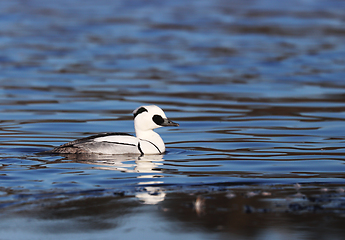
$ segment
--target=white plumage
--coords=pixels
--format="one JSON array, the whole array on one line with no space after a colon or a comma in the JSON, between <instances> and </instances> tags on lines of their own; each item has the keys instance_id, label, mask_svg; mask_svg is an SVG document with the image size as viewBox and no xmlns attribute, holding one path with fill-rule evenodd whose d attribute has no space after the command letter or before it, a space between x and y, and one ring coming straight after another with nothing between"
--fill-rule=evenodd
<instances>
[{"instance_id":1,"label":"white plumage","mask_svg":"<svg viewBox=\"0 0 345 240\"><path fill-rule=\"evenodd\" d=\"M168 119L162 109L155 105L141 106L133 111L136 136L129 135L129 134L116 132L112 133L104 133L76 140L57 147L47 153L70 154L136 154L140 155L145 154L160 154L165 152L165 145L159 134L153 131L154 129L165 126L179 126L179 124L175 123Z\"/></svg>"}]
</instances>

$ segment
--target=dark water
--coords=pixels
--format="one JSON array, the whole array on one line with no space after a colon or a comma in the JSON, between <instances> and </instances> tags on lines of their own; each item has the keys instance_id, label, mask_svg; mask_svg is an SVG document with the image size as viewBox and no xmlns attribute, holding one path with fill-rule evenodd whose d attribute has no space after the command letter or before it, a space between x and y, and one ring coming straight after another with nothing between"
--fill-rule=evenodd
<instances>
[{"instance_id":1,"label":"dark water","mask_svg":"<svg viewBox=\"0 0 345 240\"><path fill-rule=\"evenodd\" d=\"M344 133L345 121L345 2L334 0L295 0L283 2L271 0L221 1L124 1L96 0L81 1L5 0L0 2L0 213L0 239L54 239L78 237L84 239L130 239L144 236L153 239L344 239L345 197ZM74 139L101 132L118 131L133 133L132 110L143 104L155 104L164 109L168 117L179 123L181 127L157 129L166 142L167 154L160 156L131 157L125 156L81 158L35 155L40 152Z\"/></svg>"}]
</instances>

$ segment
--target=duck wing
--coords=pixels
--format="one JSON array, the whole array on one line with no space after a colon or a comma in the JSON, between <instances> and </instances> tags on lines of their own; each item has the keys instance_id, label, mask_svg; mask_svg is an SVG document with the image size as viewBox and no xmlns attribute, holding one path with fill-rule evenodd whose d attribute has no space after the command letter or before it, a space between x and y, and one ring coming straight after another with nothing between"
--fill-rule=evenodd
<instances>
[{"instance_id":1,"label":"duck wing","mask_svg":"<svg viewBox=\"0 0 345 240\"><path fill-rule=\"evenodd\" d=\"M134 136L126 133L112 132L110 133L103 133L84 138L79 139L67 143L55 148L45 153L68 154L88 154L92 153L101 154L142 154L138 146L140 141Z\"/></svg>"}]
</instances>

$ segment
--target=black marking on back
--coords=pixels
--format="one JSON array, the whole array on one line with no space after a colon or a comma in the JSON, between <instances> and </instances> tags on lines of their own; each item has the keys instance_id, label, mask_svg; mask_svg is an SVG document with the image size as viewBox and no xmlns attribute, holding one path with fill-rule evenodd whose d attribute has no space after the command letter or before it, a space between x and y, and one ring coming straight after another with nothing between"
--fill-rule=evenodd
<instances>
[{"instance_id":1,"label":"black marking on back","mask_svg":"<svg viewBox=\"0 0 345 240\"><path fill-rule=\"evenodd\" d=\"M110 132L106 133L102 133L94 135L84 138L83 138L79 140L86 139L94 139L99 137L114 136L134 136L132 135L127 133L117 132Z\"/></svg>"},{"instance_id":2,"label":"black marking on back","mask_svg":"<svg viewBox=\"0 0 345 240\"><path fill-rule=\"evenodd\" d=\"M152 119L157 125L160 125L164 123L164 119L159 115L154 115Z\"/></svg>"},{"instance_id":3,"label":"black marking on back","mask_svg":"<svg viewBox=\"0 0 345 240\"><path fill-rule=\"evenodd\" d=\"M148 112L148 110L146 108L142 107L141 106L138 110L133 113L134 117L134 118L139 114L143 112Z\"/></svg>"},{"instance_id":4,"label":"black marking on back","mask_svg":"<svg viewBox=\"0 0 345 240\"><path fill-rule=\"evenodd\" d=\"M132 135L127 133L115 132L111 132L107 133L103 133L95 135L90 136L88 137L75 140L62 145L56 148L70 147L74 147L75 144L85 143L86 142L90 142L90 140L92 140L96 138L110 136L134 136Z\"/></svg>"},{"instance_id":5,"label":"black marking on back","mask_svg":"<svg viewBox=\"0 0 345 240\"><path fill-rule=\"evenodd\" d=\"M138 145L128 143L114 142L102 141L101 143L117 144L120 145L132 146L136 146Z\"/></svg>"}]
</instances>

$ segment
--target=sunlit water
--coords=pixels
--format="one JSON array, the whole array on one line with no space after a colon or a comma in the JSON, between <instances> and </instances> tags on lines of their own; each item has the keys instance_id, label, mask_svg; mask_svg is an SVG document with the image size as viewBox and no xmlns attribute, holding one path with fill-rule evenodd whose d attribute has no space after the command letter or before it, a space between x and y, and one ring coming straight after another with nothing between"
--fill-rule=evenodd
<instances>
[{"instance_id":1,"label":"sunlit water","mask_svg":"<svg viewBox=\"0 0 345 240\"><path fill-rule=\"evenodd\" d=\"M0 225L1 239L54 239L77 236L87 239L114 239L114 235L136 239L144 234L152 239L208 239L212 238L257 239L278 239L282 237L297 239L342 239L345 208L344 149L345 89L345 5L342 1L296 0L285 2L269 0L235 1L72 1L0 1L0 203L2 219ZM143 104L156 104L165 110L167 116L180 124L179 128L161 128L157 130L166 142L167 153L160 156L117 156L67 157L36 154L69 141L97 133L118 131L134 133L131 111Z\"/></svg>"}]
</instances>

